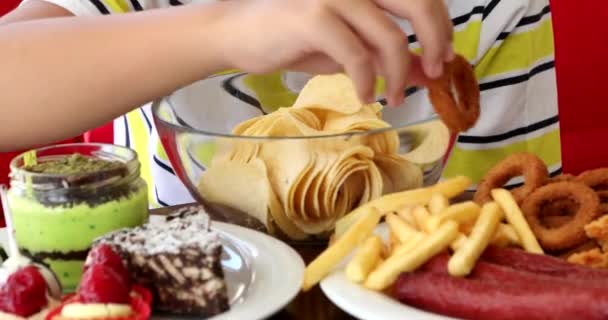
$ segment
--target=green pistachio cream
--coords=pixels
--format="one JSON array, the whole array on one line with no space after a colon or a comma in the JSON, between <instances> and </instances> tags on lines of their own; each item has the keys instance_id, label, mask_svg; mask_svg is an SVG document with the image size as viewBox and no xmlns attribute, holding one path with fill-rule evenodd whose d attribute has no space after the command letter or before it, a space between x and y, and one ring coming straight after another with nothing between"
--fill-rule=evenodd
<instances>
[{"instance_id":1,"label":"green pistachio cream","mask_svg":"<svg viewBox=\"0 0 608 320\"><path fill-rule=\"evenodd\" d=\"M148 218L148 204L146 183L139 177L139 168L135 175L125 163L85 156L77 154L54 157L21 168L27 177L23 186L17 187L13 186L9 194L9 202L12 209L17 241L24 253L49 265L59 278L64 288L74 289L80 281L82 266L93 240L109 232L126 227L134 227L145 223Z\"/></svg>"}]
</instances>

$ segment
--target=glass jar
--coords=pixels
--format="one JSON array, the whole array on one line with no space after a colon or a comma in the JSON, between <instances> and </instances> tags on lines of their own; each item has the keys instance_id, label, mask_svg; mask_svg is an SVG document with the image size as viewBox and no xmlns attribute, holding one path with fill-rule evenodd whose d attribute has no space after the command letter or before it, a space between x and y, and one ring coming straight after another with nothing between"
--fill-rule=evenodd
<instances>
[{"instance_id":1,"label":"glass jar","mask_svg":"<svg viewBox=\"0 0 608 320\"><path fill-rule=\"evenodd\" d=\"M11 161L11 187L9 191L9 205L12 211L17 243L25 255L49 265L59 278L64 288L68 290L75 289L80 280L83 262L94 239L107 233L125 227L134 227L145 223L148 218L148 198L146 182L140 177L140 165L136 152L128 148L106 144L79 143L53 146L35 150L38 166L34 168L25 165L25 154L19 155ZM67 162L65 167L70 169L44 169L44 165ZM99 165L112 162L112 166ZM93 164L97 160L104 160Z\"/></svg>"}]
</instances>

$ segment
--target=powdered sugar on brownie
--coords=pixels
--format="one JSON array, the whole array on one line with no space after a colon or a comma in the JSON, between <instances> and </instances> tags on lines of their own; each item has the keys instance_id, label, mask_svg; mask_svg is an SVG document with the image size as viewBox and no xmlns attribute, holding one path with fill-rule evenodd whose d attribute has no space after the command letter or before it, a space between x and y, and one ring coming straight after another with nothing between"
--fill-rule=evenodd
<instances>
[{"instance_id":1,"label":"powdered sugar on brownie","mask_svg":"<svg viewBox=\"0 0 608 320\"><path fill-rule=\"evenodd\" d=\"M138 252L144 255L153 255L159 253L169 253L176 254L185 248L195 248L209 254L218 248L221 244L217 233L209 229L210 223L209 217L201 207L187 207L179 210L166 217L164 220L145 224L145 225L132 229L123 229L107 235L101 239L101 242L109 243L124 250L132 252Z\"/></svg>"}]
</instances>

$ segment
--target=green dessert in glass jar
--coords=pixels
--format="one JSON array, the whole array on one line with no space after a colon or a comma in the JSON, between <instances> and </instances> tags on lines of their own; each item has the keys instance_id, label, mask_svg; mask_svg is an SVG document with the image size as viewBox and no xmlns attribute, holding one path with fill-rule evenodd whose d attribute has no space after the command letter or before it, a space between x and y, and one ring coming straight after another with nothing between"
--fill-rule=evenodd
<instances>
[{"instance_id":1,"label":"green dessert in glass jar","mask_svg":"<svg viewBox=\"0 0 608 320\"><path fill-rule=\"evenodd\" d=\"M36 164L25 164L23 155L16 157L11 164L11 188L9 192L9 203L12 210L17 242L23 253L50 266L60 279L64 288L71 290L79 283L83 263L93 240L112 231L126 227L134 227L145 223L148 218L148 197L146 184L140 176L140 165L135 152L130 149L113 145L97 144L68 144L49 147L35 150L38 159Z\"/></svg>"}]
</instances>

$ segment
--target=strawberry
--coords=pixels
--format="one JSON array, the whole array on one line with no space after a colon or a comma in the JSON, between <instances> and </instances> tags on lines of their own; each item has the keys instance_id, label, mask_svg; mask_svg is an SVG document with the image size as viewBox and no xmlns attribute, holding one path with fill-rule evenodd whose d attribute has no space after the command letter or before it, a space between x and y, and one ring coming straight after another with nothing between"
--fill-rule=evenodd
<instances>
[{"instance_id":1,"label":"strawberry","mask_svg":"<svg viewBox=\"0 0 608 320\"><path fill-rule=\"evenodd\" d=\"M131 283L129 274L123 263L121 258L112 248L112 247L106 244L102 244L93 248L89 253L86 260L83 270L85 273L89 267L93 265L102 265L107 267L111 269L120 276L129 287Z\"/></svg>"},{"instance_id":2,"label":"strawberry","mask_svg":"<svg viewBox=\"0 0 608 320\"><path fill-rule=\"evenodd\" d=\"M110 267L102 264L94 264L89 266L82 277L79 289L80 300L85 303L115 303L124 304L129 303L129 299L130 287L119 274Z\"/></svg>"},{"instance_id":3,"label":"strawberry","mask_svg":"<svg viewBox=\"0 0 608 320\"><path fill-rule=\"evenodd\" d=\"M47 304L47 299L46 295L47 291L46 282L35 266L28 266L18 270L10 276L0 290L0 310L23 317L28 317L42 310Z\"/></svg>"}]
</instances>

